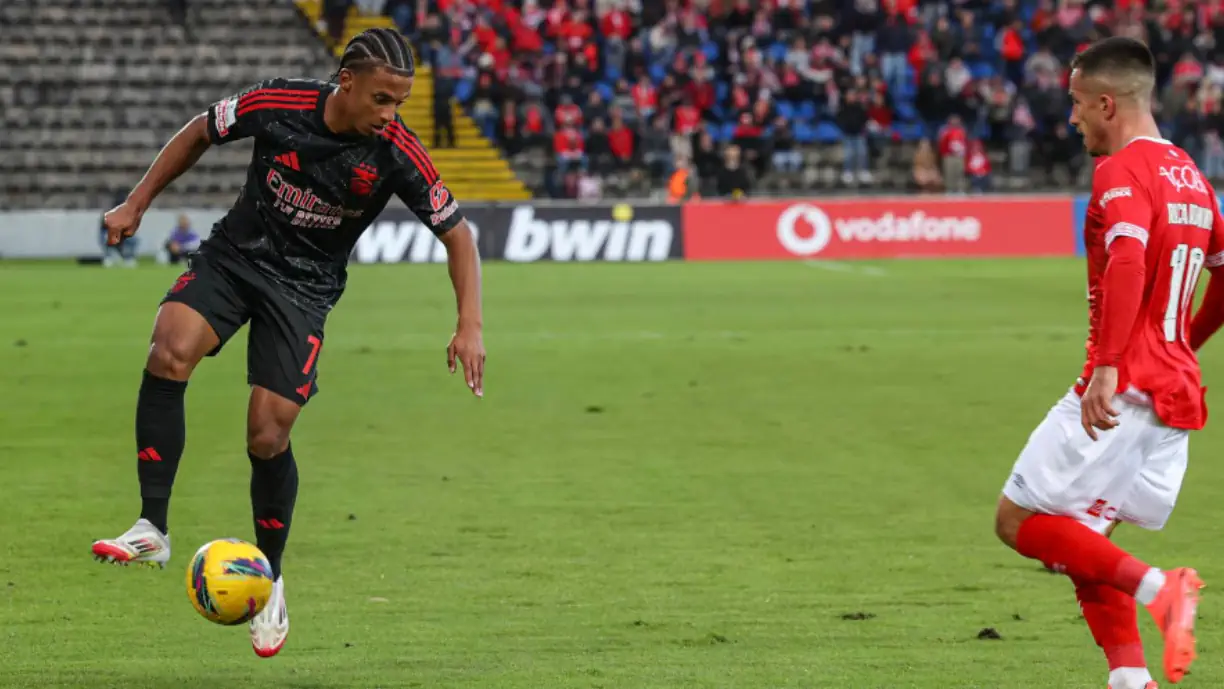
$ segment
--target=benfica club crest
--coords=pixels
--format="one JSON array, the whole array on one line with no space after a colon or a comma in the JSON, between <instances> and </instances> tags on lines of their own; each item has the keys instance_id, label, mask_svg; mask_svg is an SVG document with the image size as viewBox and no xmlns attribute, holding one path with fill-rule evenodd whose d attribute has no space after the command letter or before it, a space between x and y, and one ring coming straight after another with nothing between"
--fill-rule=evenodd
<instances>
[{"instance_id":1,"label":"benfica club crest","mask_svg":"<svg viewBox=\"0 0 1224 689\"><path fill-rule=\"evenodd\" d=\"M374 185L378 178L377 169L372 165L367 163L363 163L353 168L353 176L350 183L351 192L356 195L362 196L366 196L372 193Z\"/></svg>"}]
</instances>

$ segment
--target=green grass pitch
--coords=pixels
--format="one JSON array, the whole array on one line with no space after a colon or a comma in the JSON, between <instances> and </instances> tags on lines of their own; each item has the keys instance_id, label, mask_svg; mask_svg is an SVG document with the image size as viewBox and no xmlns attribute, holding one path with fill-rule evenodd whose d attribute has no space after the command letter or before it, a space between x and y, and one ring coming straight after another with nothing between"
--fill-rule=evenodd
<instances>
[{"instance_id":1,"label":"green grass pitch","mask_svg":"<svg viewBox=\"0 0 1224 689\"><path fill-rule=\"evenodd\" d=\"M166 689L258 686L309 689L401 688L746 689L1104 689L1106 667L1079 615L1070 583L1007 551L991 533L996 497L1026 436L1079 372L1086 324L1082 259L818 264L485 265L486 398L478 401L445 368L445 345L453 324L453 299L444 266L357 266L330 323L319 363L321 395L306 408L293 438L303 481L285 565L292 630L286 649L272 661L255 658L243 629L213 626L196 615L183 592L187 558L205 540L251 536L245 451L245 329L218 358L205 361L187 391L188 442L170 515L175 554L166 571L123 569L92 562L88 543L128 528L138 508L131 415L156 303L177 273L167 267L109 271L58 264L0 266L0 687ZM1174 519L1163 534L1120 528L1118 542L1160 566L1197 565L1208 584L1201 612L1201 656L1184 688L1224 686L1224 624L1212 585L1224 582L1219 496L1224 495L1224 426L1216 419L1192 440L1192 465ZM1208 386L1224 378L1224 344L1213 343L1203 355ZM1144 618L1151 665L1159 668L1158 636ZM978 640L987 627L1002 640Z\"/></svg>"}]
</instances>

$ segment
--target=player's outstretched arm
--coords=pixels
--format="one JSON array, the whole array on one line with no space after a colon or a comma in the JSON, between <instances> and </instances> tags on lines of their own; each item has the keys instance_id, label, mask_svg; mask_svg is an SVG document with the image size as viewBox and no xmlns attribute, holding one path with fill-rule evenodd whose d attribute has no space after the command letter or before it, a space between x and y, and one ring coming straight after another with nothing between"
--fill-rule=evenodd
<instances>
[{"instance_id":1,"label":"player's outstretched arm","mask_svg":"<svg viewBox=\"0 0 1224 689\"><path fill-rule=\"evenodd\" d=\"M466 220L462 220L440 237L448 252L448 269L456 296L458 312L458 324L447 350L449 370L454 374L457 360L463 368L466 383L476 396L483 397L483 374L486 355L482 337L481 276L480 258L472 232Z\"/></svg>"},{"instance_id":2,"label":"player's outstretched arm","mask_svg":"<svg viewBox=\"0 0 1224 689\"><path fill-rule=\"evenodd\" d=\"M104 221L108 235L108 244L116 246L122 238L132 236L138 230L141 218L152 202L169 184L194 165L210 146L207 115L201 114L194 118L175 134L158 155L144 176L128 196L125 202L105 214Z\"/></svg>"}]
</instances>

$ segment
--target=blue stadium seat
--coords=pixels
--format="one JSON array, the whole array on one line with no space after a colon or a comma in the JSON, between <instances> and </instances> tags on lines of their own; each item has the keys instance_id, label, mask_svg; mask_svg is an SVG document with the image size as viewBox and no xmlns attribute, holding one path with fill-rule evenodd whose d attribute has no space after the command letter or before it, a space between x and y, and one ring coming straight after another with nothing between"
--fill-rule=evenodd
<instances>
[{"instance_id":1,"label":"blue stadium seat","mask_svg":"<svg viewBox=\"0 0 1224 689\"><path fill-rule=\"evenodd\" d=\"M805 122L800 121L794 123L792 129L797 142L804 144L811 144L815 139L815 131L813 127Z\"/></svg>"},{"instance_id":2,"label":"blue stadium seat","mask_svg":"<svg viewBox=\"0 0 1224 689\"><path fill-rule=\"evenodd\" d=\"M800 104L798 113L801 120L814 121L818 118L818 112L815 101L805 101Z\"/></svg>"},{"instance_id":3,"label":"blue stadium seat","mask_svg":"<svg viewBox=\"0 0 1224 689\"><path fill-rule=\"evenodd\" d=\"M782 117L788 120L795 120L796 109L795 105L788 101L780 100L775 103L778 116Z\"/></svg>"},{"instance_id":4,"label":"blue stadium seat","mask_svg":"<svg viewBox=\"0 0 1224 689\"><path fill-rule=\"evenodd\" d=\"M842 132L836 125L830 122L821 122L816 126L814 136L816 140L822 143L834 143L838 141L842 138Z\"/></svg>"},{"instance_id":5,"label":"blue stadium seat","mask_svg":"<svg viewBox=\"0 0 1224 689\"><path fill-rule=\"evenodd\" d=\"M919 122L908 122L906 123L894 123L893 128L900 136L904 141L915 141L924 138L925 134L925 127L923 123Z\"/></svg>"}]
</instances>

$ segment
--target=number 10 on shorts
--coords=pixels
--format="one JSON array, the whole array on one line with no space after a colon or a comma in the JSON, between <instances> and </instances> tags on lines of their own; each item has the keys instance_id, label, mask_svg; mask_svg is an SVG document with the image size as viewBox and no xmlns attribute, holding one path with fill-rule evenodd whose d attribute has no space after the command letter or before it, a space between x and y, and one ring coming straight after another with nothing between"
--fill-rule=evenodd
<instances>
[{"instance_id":1,"label":"number 10 on shorts","mask_svg":"<svg viewBox=\"0 0 1224 689\"><path fill-rule=\"evenodd\" d=\"M1170 262L1172 272L1170 280L1169 298L1163 323L1165 340L1169 342L1177 341L1184 333L1184 315L1192 304L1198 279L1205 260L1205 252L1199 247L1190 248L1187 244L1178 244L1173 251Z\"/></svg>"}]
</instances>

